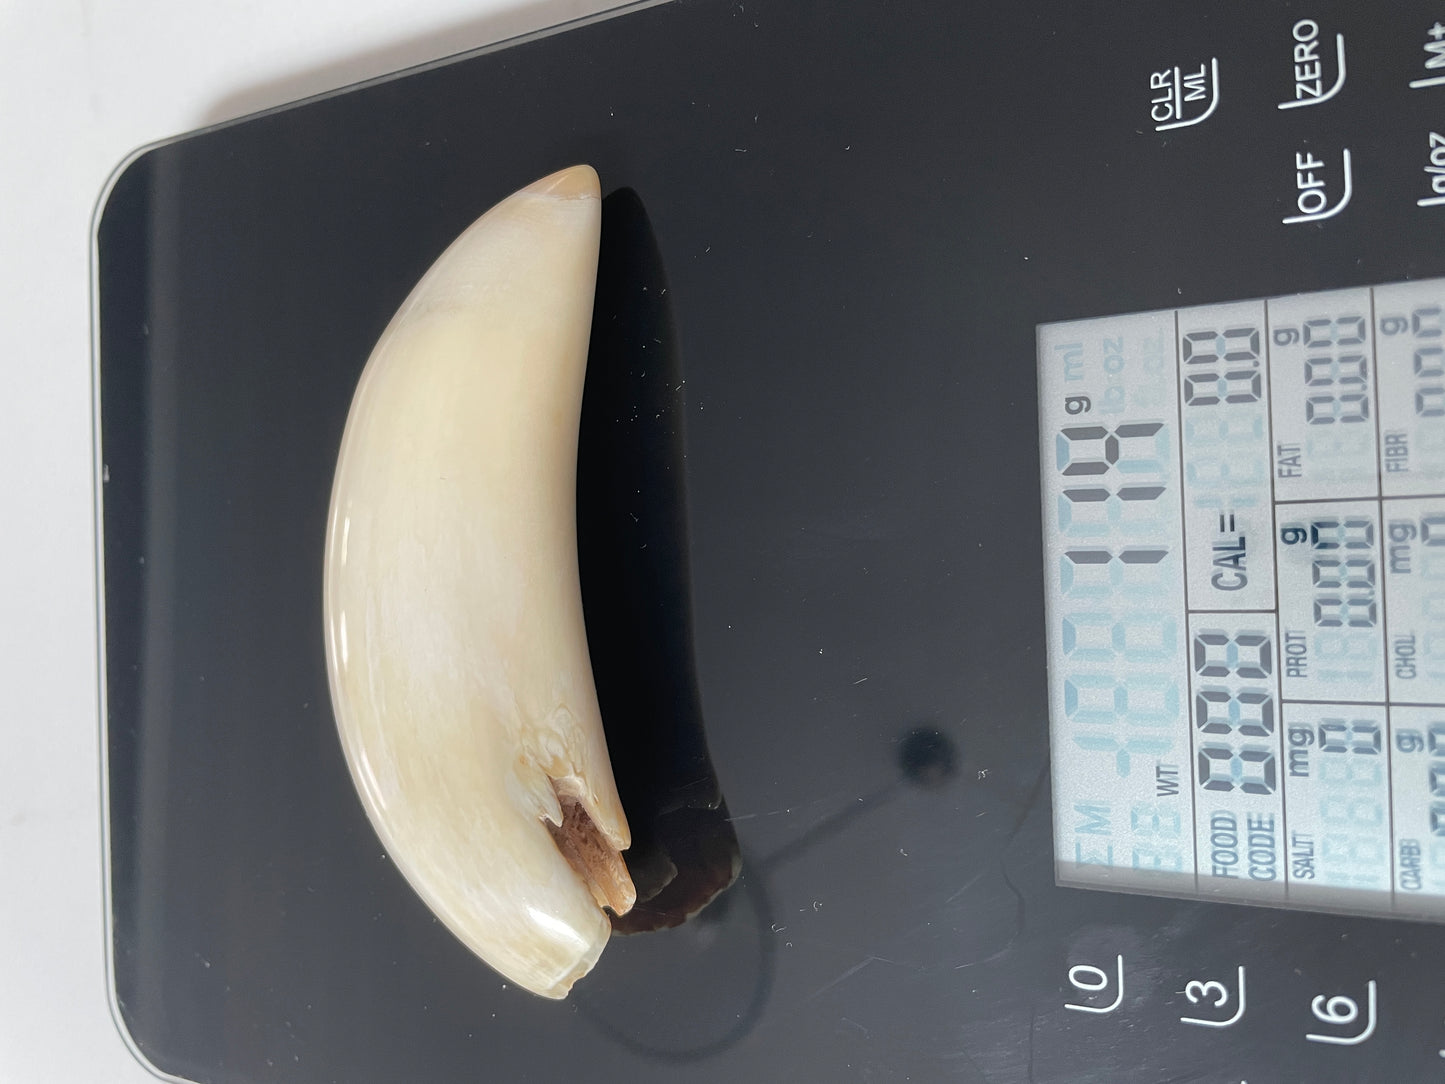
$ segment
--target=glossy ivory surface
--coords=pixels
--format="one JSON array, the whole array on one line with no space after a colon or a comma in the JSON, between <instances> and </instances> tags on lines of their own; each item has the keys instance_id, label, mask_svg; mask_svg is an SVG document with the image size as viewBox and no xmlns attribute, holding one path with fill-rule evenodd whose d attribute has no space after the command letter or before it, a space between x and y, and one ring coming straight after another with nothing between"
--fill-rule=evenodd
<instances>
[{"instance_id":1,"label":"glossy ivory surface","mask_svg":"<svg viewBox=\"0 0 1445 1084\"><path fill-rule=\"evenodd\" d=\"M386 850L428 905L459 938L504 976L545 997L562 997L595 963L611 932L605 905L626 912L635 895L619 853L629 845L629 829L618 798L598 710L582 615L575 522L576 449L600 236L600 191L594 170L578 165L537 182L490 209L443 253L410 294L376 345L356 388L338 459L326 539L324 594L326 648L333 706L353 780Z\"/></svg>"}]
</instances>

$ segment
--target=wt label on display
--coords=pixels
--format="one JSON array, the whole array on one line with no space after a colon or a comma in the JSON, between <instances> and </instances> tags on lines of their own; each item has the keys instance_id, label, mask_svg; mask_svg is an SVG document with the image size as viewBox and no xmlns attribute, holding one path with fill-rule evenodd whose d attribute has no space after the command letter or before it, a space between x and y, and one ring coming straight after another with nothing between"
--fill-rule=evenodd
<instances>
[{"instance_id":1,"label":"wt label on display","mask_svg":"<svg viewBox=\"0 0 1445 1084\"><path fill-rule=\"evenodd\" d=\"M1069 885L1445 921L1445 279L1042 325L1038 338L1055 841L1058 880Z\"/></svg>"}]
</instances>

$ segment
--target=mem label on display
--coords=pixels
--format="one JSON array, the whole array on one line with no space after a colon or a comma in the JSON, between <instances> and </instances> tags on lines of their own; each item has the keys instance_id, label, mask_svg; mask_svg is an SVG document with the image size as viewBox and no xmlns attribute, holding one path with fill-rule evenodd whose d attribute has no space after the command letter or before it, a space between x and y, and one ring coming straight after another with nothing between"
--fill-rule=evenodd
<instances>
[{"instance_id":1,"label":"mem label on display","mask_svg":"<svg viewBox=\"0 0 1445 1084\"><path fill-rule=\"evenodd\" d=\"M1043 325L1038 335L1055 847L1058 881L1066 885L1445 921L1445 278Z\"/></svg>"}]
</instances>

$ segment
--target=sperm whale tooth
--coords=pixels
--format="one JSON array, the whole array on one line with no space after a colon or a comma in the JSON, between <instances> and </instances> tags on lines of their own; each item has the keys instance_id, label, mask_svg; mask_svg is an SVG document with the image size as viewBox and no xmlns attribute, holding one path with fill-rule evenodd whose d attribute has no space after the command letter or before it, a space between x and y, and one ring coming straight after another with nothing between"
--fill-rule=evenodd
<instances>
[{"instance_id":1,"label":"sperm whale tooth","mask_svg":"<svg viewBox=\"0 0 1445 1084\"><path fill-rule=\"evenodd\" d=\"M575 525L576 454L600 234L600 190L593 169L579 165L548 176L497 204L456 239L426 272L383 333L360 376L345 427L333 485L325 549L324 626L331 696L343 748L363 806L392 860L446 927L503 976L544 997L560 998L594 965L610 934L608 914L627 912L636 896L621 855L631 842L604 738L583 623Z\"/></svg>"}]
</instances>

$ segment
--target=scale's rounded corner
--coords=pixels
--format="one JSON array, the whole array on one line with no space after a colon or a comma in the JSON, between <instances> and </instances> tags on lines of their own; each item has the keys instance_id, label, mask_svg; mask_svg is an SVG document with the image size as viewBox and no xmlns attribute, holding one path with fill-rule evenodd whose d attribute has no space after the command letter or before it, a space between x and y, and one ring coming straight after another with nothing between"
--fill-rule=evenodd
<instances>
[{"instance_id":1,"label":"scale's rounded corner","mask_svg":"<svg viewBox=\"0 0 1445 1084\"><path fill-rule=\"evenodd\" d=\"M127 1018L125 1007L121 1004L116 987L112 965L106 981L106 1000L110 1018L116 1033L125 1049L140 1067L157 1080L175 1084L197 1084L193 1079L169 1072L157 1065L142 1049ZM108 956L113 950L113 943L106 946Z\"/></svg>"},{"instance_id":2,"label":"scale's rounded corner","mask_svg":"<svg viewBox=\"0 0 1445 1084\"><path fill-rule=\"evenodd\" d=\"M177 137L158 140L136 147L118 161L107 176L98 193L92 210L90 234L93 244L98 240L102 226L111 207L112 199L117 192L126 189L125 181L149 162L154 152L177 141Z\"/></svg>"}]
</instances>

